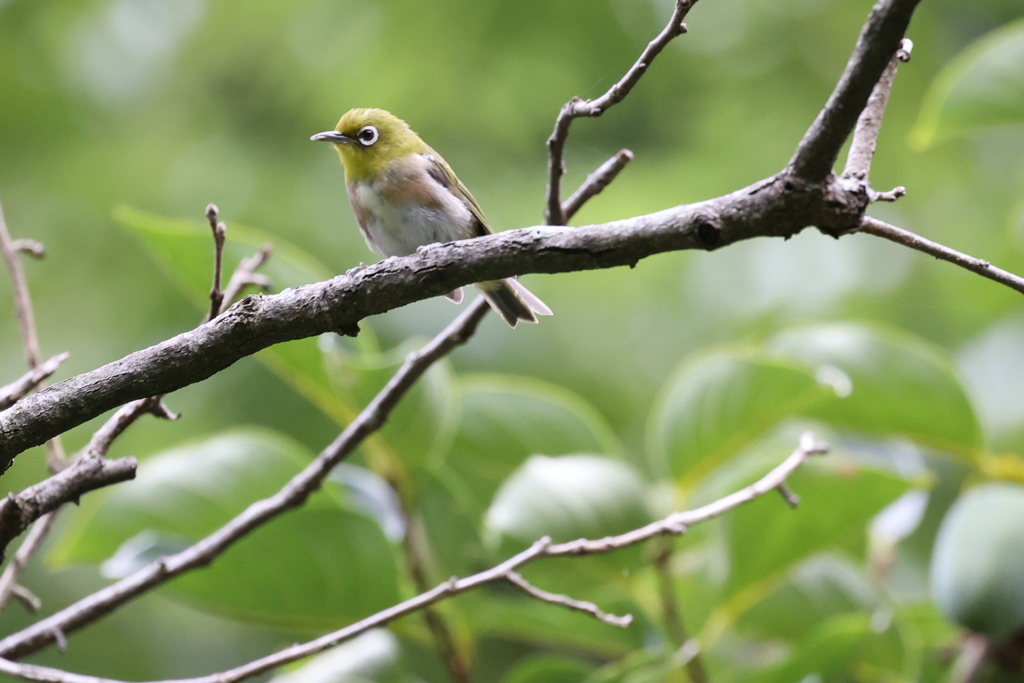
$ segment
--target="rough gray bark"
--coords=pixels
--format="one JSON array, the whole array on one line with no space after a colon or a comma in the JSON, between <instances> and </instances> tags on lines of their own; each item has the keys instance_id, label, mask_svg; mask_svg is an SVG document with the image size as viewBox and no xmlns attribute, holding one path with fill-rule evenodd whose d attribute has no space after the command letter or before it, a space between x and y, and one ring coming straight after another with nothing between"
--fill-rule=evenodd
<instances>
[{"instance_id":1,"label":"rough gray bark","mask_svg":"<svg viewBox=\"0 0 1024 683\"><path fill-rule=\"evenodd\" d=\"M785 171L759 183L718 198L619 221L575 228L534 227L424 248L417 254L383 261L324 282L307 285L269 296L250 295L213 321L97 369L56 384L24 399L0 415L0 467L7 469L16 455L128 401L167 393L205 379L241 359L276 343L332 332L357 335L359 320L472 283L531 273L555 273L632 265L652 254L691 249L714 249L742 240L763 236L788 237L811 225L837 236L858 226L868 201L866 182L840 182L832 177L825 183L808 184Z\"/></svg>"}]
</instances>

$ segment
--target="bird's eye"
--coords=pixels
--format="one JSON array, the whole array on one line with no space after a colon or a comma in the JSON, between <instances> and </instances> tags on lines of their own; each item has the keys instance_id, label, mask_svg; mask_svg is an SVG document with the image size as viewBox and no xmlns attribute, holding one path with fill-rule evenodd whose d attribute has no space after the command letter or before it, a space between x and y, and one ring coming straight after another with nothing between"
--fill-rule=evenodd
<instances>
[{"instance_id":1,"label":"bird's eye","mask_svg":"<svg viewBox=\"0 0 1024 683\"><path fill-rule=\"evenodd\" d=\"M357 134L357 138L362 145L367 146L373 145L379 139L379 133L377 128L371 125L362 128Z\"/></svg>"}]
</instances>

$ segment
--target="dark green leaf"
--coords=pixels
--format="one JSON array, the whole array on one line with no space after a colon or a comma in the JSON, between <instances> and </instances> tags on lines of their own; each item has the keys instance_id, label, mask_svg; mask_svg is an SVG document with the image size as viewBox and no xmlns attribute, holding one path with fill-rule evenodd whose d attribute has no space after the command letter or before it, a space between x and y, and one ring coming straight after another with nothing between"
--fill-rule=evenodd
<instances>
[{"instance_id":1,"label":"dark green leaf","mask_svg":"<svg viewBox=\"0 0 1024 683\"><path fill-rule=\"evenodd\" d=\"M821 381L832 384L837 394L805 410L805 414L833 425L875 434L905 436L932 447L959 453L970 453L981 444L981 430L975 414L950 358L938 349L905 333L860 324L841 323L798 328L782 333L769 343L770 348L808 364Z\"/></svg>"},{"instance_id":2,"label":"dark green leaf","mask_svg":"<svg viewBox=\"0 0 1024 683\"><path fill-rule=\"evenodd\" d=\"M1024 19L1000 27L979 38L945 66L933 82L925 98L917 123L911 133L911 143L919 149L927 148L936 142L963 132L991 126L1024 122Z\"/></svg>"},{"instance_id":3,"label":"dark green leaf","mask_svg":"<svg viewBox=\"0 0 1024 683\"><path fill-rule=\"evenodd\" d=\"M589 404L565 389L532 379L498 375L478 375L459 379L457 386L461 401L461 420L452 445L444 459L444 466L462 482L463 489L471 496L476 510L483 512L490 503L500 483L532 454L555 455L584 452L610 454L619 452L619 447L607 423Z\"/></svg>"},{"instance_id":4,"label":"dark green leaf","mask_svg":"<svg viewBox=\"0 0 1024 683\"><path fill-rule=\"evenodd\" d=\"M626 463L592 455L573 455L554 458L539 455L530 457L522 467L503 483L487 513L485 525L489 533L528 543L546 535L558 542L584 537L595 538L622 533L650 522L650 515L646 508L647 486Z\"/></svg>"},{"instance_id":5,"label":"dark green leaf","mask_svg":"<svg viewBox=\"0 0 1024 683\"><path fill-rule=\"evenodd\" d=\"M341 493L330 487L299 508L257 529L229 548L208 570L189 573L169 584L165 590L186 598L200 608L241 619L292 626L325 627L346 623L394 603L398 597L394 552L375 521L341 507ZM279 435L261 430L236 430L151 457L140 465L137 479L111 490L107 496L90 497L51 556L58 563L98 562L110 556L103 566L109 574L122 575L163 552L171 552L212 532L256 500L273 494L313 457L305 448Z\"/></svg>"},{"instance_id":6,"label":"dark green leaf","mask_svg":"<svg viewBox=\"0 0 1024 683\"><path fill-rule=\"evenodd\" d=\"M772 358L755 349L728 348L699 355L684 362L669 379L652 411L647 440L649 454L658 468L668 468L674 478L684 478L692 484L775 426L781 419L805 412L828 395L829 390L821 387L804 367L785 359Z\"/></svg>"}]
</instances>

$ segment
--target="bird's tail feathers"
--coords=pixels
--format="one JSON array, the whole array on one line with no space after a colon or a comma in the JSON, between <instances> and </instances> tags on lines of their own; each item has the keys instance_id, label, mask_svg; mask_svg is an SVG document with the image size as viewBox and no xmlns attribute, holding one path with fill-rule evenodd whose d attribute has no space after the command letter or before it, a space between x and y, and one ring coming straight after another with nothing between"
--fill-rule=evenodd
<instances>
[{"instance_id":1,"label":"bird's tail feathers","mask_svg":"<svg viewBox=\"0 0 1024 683\"><path fill-rule=\"evenodd\" d=\"M534 323L538 322L535 313L543 315L552 315L551 310L538 298L514 279L484 282L476 285L491 306L513 329L520 321Z\"/></svg>"}]
</instances>

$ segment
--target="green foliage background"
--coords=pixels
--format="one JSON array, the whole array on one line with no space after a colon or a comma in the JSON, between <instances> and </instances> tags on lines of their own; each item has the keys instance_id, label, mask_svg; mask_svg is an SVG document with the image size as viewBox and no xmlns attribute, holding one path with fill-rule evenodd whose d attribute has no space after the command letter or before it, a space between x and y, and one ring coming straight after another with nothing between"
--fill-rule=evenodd
<instances>
[{"instance_id":1,"label":"green foliage background","mask_svg":"<svg viewBox=\"0 0 1024 683\"><path fill-rule=\"evenodd\" d=\"M805 425L837 443L837 453L793 479L804 505L795 513L770 497L679 540L669 569L688 630L701 638L714 680L940 680L946 670L936 654L957 633L928 599L928 562L939 521L966 481L1021 478L1024 441L1024 323L1019 293L866 235L833 240L809 230L789 241L755 241L714 253L664 254L627 269L525 278L557 315L514 331L489 318L473 341L436 370L354 464L402 479L432 546L434 579L482 568L548 528L569 537L627 529L673 507L698 504L749 482L787 454ZM279 288L321 279L372 258L355 227L334 153L307 140L353 106L382 106L403 117L455 167L499 230L540 223L545 179L545 139L564 100L599 95L619 77L668 17L668 0L443 0L296 0L288 3L194 0L0 1L0 195L12 233L46 243L46 261L27 263L44 353L72 351L58 378L83 372L195 325L208 283L211 251L201 212L213 200L228 223L230 265L268 240L277 247L267 271ZM139 481L88 497L65 517L48 555L24 580L53 611L102 584L140 562L200 536L257 497L271 492L328 442L401 361L409 339L434 334L457 310L435 299L370 320L356 342L325 338L277 347L168 398L180 422L143 421L116 443L114 453L143 459ZM613 220L729 192L779 170L833 87L871 4L861 0L702 0L687 18L692 31L667 48L629 99L600 119L576 122L568 148L569 188L622 146L637 156L620 178L581 212L575 224ZM275 522L217 565L173 584L70 638L69 653L43 652L32 660L121 679L182 677L217 671L370 613L409 593L389 500L365 468L339 473L307 509ZM1019 273L1024 272L1023 97L1012 99L1016 43L998 46L1005 70L990 70L972 42L1001 26L1019 35L1024 2L925 0L911 25L914 59L900 69L871 177L877 189L906 185L908 197L871 213ZM653 547L603 558L541 563L526 574L538 583L638 617L626 632L499 590L464 596L444 609L483 682L683 681L661 613ZM444 681L423 624L414 617L343 650L363 664L355 680ZM15 378L23 367L10 298L0 295L0 378ZM917 531L870 520L910 489L931 500ZM42 452L29 452L2 479L6 490L18 490L44 476ZM0 619L5 634L28 621L15 604ZM96 421L66 436L69 451L84 445Z\"/></svg>"}]
</instances>

